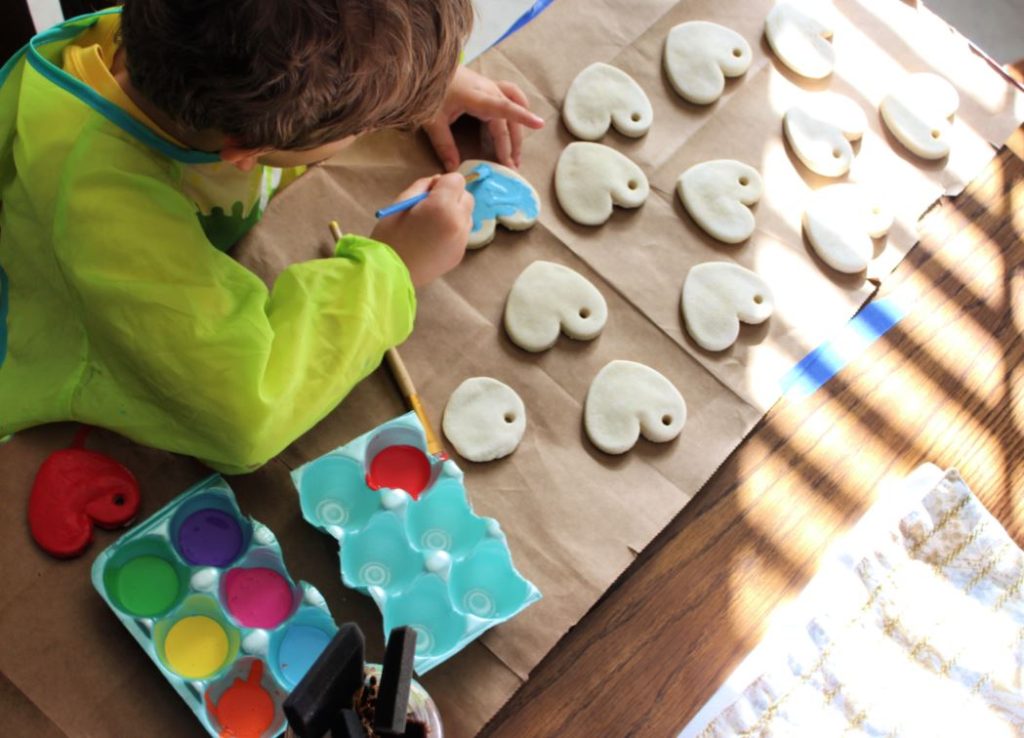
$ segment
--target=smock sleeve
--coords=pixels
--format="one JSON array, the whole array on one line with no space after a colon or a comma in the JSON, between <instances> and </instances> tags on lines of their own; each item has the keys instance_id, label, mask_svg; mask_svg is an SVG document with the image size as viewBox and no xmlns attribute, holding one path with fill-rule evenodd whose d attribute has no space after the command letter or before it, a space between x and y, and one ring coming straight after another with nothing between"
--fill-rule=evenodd
<instances>
[{"instance_id":1,"label":"smock sleeve","mask_svg":"<svg viewBox=\"0 0 1024 738\"><path fill-rule=\"evenodd\" d=\"M411 334L415 311L415 292L404 263L389 246L364 237L345 236L338 243L334 257L296 264L283 271L270 291L258 277L208 243L190 202L168 182L157 161L152 172L111 172L109 167L81 173L54 224L57 257L87 336L89 353L71 405L75 419L107 427L145 444L197 457L227 474L248 471L266 462L331 411L359 381L378 366L384 352Z\"/></svg>"}]
</instances>

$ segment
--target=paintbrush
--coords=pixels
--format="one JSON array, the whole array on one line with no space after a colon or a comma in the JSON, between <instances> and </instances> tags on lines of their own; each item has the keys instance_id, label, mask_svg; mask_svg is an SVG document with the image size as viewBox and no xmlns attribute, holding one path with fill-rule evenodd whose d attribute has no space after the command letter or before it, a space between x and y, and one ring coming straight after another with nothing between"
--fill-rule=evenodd
<instances>
[{"instance_id":1,"label":"paintbrush","mask_svg":"<svg viewBox=\"0 0 1024 738\"><path fill-rule=\"evenodd\" d=\"M410 376L396 348L392 347L386 351L386 358L393 376L409 406L416 414L424 430L428 455L445 459L443 448L428 419L424 408ZM331 221L330 228L332 235L336 241L342 239L342 233L338 221Z\"/></svg>"},{"instance_id":2,"label":"paintbrush","mask_svg":"<svg viewBox=\"0 0 1024 738\"><path fill-rule=\"evenodd\" d=\"M426 199L429 195L429 190L427 191L385 207L376 211L375 216L379 219L402 212L410 209L420 202ZM474 171L464 176L467 185L477 180L486 178L490 173L489 167L485 169Z\"/></svg>"}]
</instances>

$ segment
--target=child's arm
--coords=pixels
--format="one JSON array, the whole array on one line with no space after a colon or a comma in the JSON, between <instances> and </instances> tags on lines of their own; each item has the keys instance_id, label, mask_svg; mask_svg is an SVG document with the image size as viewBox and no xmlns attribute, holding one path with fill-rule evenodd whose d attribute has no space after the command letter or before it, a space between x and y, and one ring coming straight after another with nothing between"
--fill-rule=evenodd
<instances>
[{"instance_id":1,"label":"child's arm","mask_svg":"<svg viewBox=\"0 0 1024 738\"><path fill-rule=\"evenodd\" d=\"M241 472L264 463L332 410L353 387L377 366L384 351L410 335L415 309L415 295L408 269L394 249L375 241L350 235L340 242L335 257L298 264L283 271L271 291L254 275L207 243L190 202L168 183L165 172L156 165L146 175L96 171L77 182L79 193L66 202L55 223L56 252L87 336L88 366L69 403L72 418L110 428L138 441L201 458L220 471ZM402 248L412 248L410 233L422 228L425 215L411 210L404 221L390 225Z\"/></svg>"},{"instance_id":2,"label":"child's arm","mask_svg":"<svg viewBox=\"0 0 1024 738\"><path fill-rule=\"evenodd\" d=\"M450 86L442 110L424 128L446 170L453 171L460 165L460 155L450 129L451 124L465 113L484 121L494 142L499 163L515 168L519 167L523 125L535 129L542 128L545 121L529 111L529 101L520 88L512 82L503 81L495 82L465 67L459 67Z\"/></svg>"}]
</instances>

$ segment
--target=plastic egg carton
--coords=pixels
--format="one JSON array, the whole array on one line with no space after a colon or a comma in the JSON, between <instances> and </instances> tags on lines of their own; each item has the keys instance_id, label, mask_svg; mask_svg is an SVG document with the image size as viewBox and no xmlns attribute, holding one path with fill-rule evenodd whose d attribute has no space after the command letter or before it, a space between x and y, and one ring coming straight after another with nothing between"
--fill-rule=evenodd
<instances>
[{"instance_id":1,"label":"plastic egg carton","mask_svg":"<svg viewBox=\"0 0 1024 738\"><path fill-rule=\"evenodd\" d=\"M283 701L338 631L319 591L304 582L292 583L273 532L260 523L242 515L229 485L215 475L191 488L101 553L92 566L92 584L212 736L239 735L267 738L281 734L286 729Z\"/></svg>"},{"instance_id":2,"label":"plastic egg carton","mask_svg":"<svg viewBox=\"0 0 1024 738\"><path fill-rule=\"evenodd\" d=\"M428 457L423 429L414 413L408 413L293 471L292 477L299 494L304 519L339 540L343 584L371 596L382 611L385 634L402 625L417 629L416 670L420 675L451 657L484 632L514 616L542 596L538 589L514 568L505 536L496 520L475 515L467 499L462 472L453 461Z\"/></svg>"}]
</instances>

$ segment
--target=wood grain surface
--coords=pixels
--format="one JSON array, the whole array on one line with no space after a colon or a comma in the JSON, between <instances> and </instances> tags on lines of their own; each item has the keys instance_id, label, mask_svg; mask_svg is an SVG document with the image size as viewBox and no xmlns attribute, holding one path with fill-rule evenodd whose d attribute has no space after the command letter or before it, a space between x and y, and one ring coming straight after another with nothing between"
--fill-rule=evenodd
<instances>
[{"instance_id":1,"label":"wood grain surface","mask_svg":"<svg viewBox=\"0 0 1024 738\"><path fill-rule=\"evenodd\" d=\"M1020 150L1020 131L983 174L957 198L942 201L921 220L922 240L879 293L912 301L912 313L812 396L779 402L690 504L551 653L482 734L491 738L673 736L682 728L762 637L774 607L793 598L811 578L826 547L864 513L878 494L924 461L959 469L973 490L1019 543L1024 542L1024 316L1024 162L1010 150Z\"/></svg>"}]
</instances>

